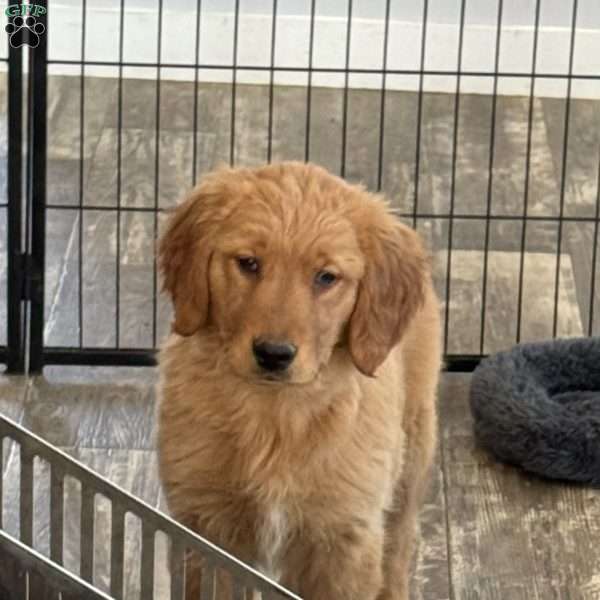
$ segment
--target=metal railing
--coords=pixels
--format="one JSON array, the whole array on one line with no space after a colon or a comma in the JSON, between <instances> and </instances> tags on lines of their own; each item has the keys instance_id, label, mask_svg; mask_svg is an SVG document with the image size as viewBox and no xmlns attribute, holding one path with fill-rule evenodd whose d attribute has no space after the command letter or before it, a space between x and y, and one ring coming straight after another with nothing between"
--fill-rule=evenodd
<instances>
[{"instance_id":1,"label":"metal railing","mask_svg":"<svg viewBox=\"0 0 600 600\"><path fill-rule=\"evenodd\" d=\"M0 416L0 465L4 465L6 447L12 459L17 459L19 474L18 495L20 540L14 539L4 531L8 527L2 514L3 496L7 491L5 471L0 478L0 551L4 556L0 570L0 591L7 588L17 598L35 598L30 593L36 577L42 577L45 589L76 594L76 598L113 598L127 600L128 596L124 591L124 577L139 570L139 596L142 600L189 599L185 589L187 561L195 558L202 563L202 588L199 599L206 600L221 596L222 586L231 591L232 600L251 600L260 592L263 600L294 599L298 597L218 547L109 481L6 417ZM111 521L110 542L110 581L107 592L94 587L95 557L97 553L95 500L98 495L110 504ZM156 574L158 562L154 547L158 532L167 537L170 580L166 596L157 593ZM69 572L65 566L64 528L66 523L77 523L79 527L79 573ZM49 557L34 549L33 523L35 514L40 512L44 503L49 511ZM128 555L125 551L126 518L139 521L141 536L140 565L131 564L138 554ZM49 494L34 494L34 461L37 457L50 469ZM81 496L78 514L73 514L71 503L65 503L65 478L73 479L80 484ZM28 581L29 596L17 594L24 576ZM4 554L14 567L5 567ZM229 580L223 585L223 575Z\"/></svg>"},{"instance_id":2,"label":"metal railing","mask_svg":"<svg viewBox=\"0 0 600 600\"><path fill-rule=\"evenodd\" d=\"M43 592L47 598L49 592L71 594L78 598L106 600L110 597L18 540L0 530L0 549L3 565L0 569L0 597L15 600L35 600L37 592Z\"/></svg>"}]
</instances>

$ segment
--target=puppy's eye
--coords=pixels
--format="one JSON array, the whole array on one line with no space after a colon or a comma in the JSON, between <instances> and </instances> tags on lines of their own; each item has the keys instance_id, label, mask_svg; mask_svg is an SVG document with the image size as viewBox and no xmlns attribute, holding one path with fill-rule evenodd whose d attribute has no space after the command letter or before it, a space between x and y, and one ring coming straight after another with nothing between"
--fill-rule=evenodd
<instances>
[{"instance_id":1,"label":"puppy's eye","mask_svg":"<svg viewBox=\"0 0 600 600\"><path fill-rule=\"evenodd\" d=\"M327 271L319 271L315 276L314 282L318 287L325 288L331 287L338 279L337 275L331 272Z\"/></svg>"},{"instance_id":2,"label":"puppy's eye","mask_svg":"<svg viewBox=\"0 0 600 600\"><path fill-rule=\"evenodd\" d=\"M254 274L258 273L259 269L259 263L257 259L253 257L245 257L237 257L236 260L239 268L242 272L250 274Z\"/></svg>"}]
</instances>

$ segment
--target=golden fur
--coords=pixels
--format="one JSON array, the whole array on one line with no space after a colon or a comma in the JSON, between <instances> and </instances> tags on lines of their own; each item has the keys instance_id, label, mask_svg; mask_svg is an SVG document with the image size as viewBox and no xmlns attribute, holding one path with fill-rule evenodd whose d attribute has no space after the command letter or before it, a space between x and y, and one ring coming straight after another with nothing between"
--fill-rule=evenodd
<instances>
[{"instance_id":1,"label":"golden fur","mask_svg":"<svg viewBox=\"0 0 600 600\"><path fill-rule=\"evenodd\" d=\"M222 169L206 177L175 211L160 244L160 267L175 310L173 330L160 355L159 455L161 476L171 513L183 523L253 565L264 570L307 600L406 600L414 528L436 442L435 396L440 366L440 331L438 311L427 259L417 234L392 216L383 200L312 165L289 162L252 169ZM264 336L294 343L299 352L284 376L267 379L254 363L251 340ZM313 274L326 269L339 277L328 289L316 288ZM238 257L257 257L261 266L257 275L240 271ZM196 564L191 565L190 592L197 595L200 574Z\"/></svg>"}]
</instances>

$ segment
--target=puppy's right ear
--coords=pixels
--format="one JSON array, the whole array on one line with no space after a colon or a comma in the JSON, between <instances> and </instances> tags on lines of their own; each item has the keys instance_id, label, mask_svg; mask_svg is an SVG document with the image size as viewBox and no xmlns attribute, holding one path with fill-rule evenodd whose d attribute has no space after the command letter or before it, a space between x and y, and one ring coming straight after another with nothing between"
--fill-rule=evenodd
<instances>
[{"instance_id":1,"label":"puppy's right ear","mask_svg":"<svg viewBox=\"0 0 600 600\"><path fill-rule=\"evenodd\" d=\"M160 241L158 250L159 264L163 279L163 289L170 294L174 307L175 318L172 326L175 333L184 336L190 336L207 323L210 297L208 271L211 254L212 238L214 227L210 197L202 193L202 188L197 188L175 210Z\"/></svg>"}]
</instances>

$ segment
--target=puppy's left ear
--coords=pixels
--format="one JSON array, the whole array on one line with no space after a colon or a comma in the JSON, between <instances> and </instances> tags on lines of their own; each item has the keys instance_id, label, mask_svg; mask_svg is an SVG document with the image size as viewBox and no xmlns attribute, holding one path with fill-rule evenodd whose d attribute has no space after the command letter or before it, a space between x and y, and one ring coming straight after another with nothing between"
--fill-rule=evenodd
<instances>
[{"instance_id":1,"label":"puppy's left ear","mask_svg":"<svg viewBox=\"0 0 600 600\"><path fill-rule=\"evenodd\" d=\"M358 298L349 323L349 351L356 366L364 375L373 376L376 370L384 361L393 347L398 344L412 319L424 301L425 287L429 273L429 262L417 233L401 223L384 209L377 208L364 221L358 237L366 259L365 272L359 285Z\"/></svg>"},{"instance_id":2,"label":"puppy's left ear","mask_svg":"<svg viewBox=\"0 0 600 600\"><path fill-rule=\"evenodd\" d=\"M208 270L211 251L209 235L211 230L207 217L210 213L208 198L197 190L193 190L186 200L176 208L159 243L159 264L163 279L163 287L171 296L174 308L173 331L182 336L191 336L207 322L209 309L209 289Z\"/></svg>"}]
</instances>

